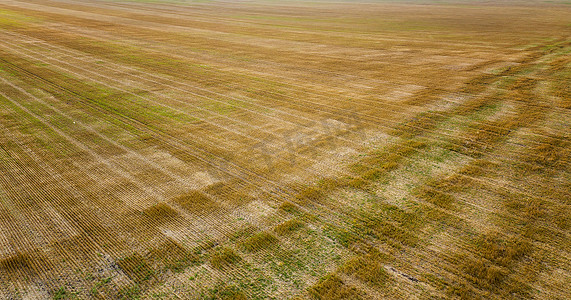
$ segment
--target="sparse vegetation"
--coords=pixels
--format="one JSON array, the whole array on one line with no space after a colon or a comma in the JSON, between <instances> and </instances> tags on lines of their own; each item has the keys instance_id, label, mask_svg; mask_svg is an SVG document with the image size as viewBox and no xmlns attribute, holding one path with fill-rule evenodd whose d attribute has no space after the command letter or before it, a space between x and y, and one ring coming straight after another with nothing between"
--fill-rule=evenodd
<instances>
[{"instance_id":1,"label":"sparse vegetation","mask_svg":"<svg viewBox=\"0 0 571 300\"><path fill-rule=\"evenodd\" d=\"M199 263L201 259L200 258L199 253L192 252L176 242L169 239L163 243L158 244L155 248L150 251L147 256L148 259L163 266L167 270L177 273L183 272L189 266Z\"/></svg>"},{"instance_id":2,"label":"sparse vegetation","mask_svg":"<svg viewBox=\"0 0 571 300\"><path fill-rule=\"evenodd\" d=\"M454 197L451 195L436 189L427 186L419 189L416 193L416 196L421 199L428 202L440 207L444 208L451 209L453 204L455 203Z\"/></svg>"},{"instance_id":3,"label":"sparse vegetation","mask_svg":"<svg viewBox=\"0 0 571 300\"><path fill-rule=\"evenodd\" d=\"M209 213L219 209L219 205L214 201L210 198L203 194L198 191L193 191L189 193L178 197L173 199L173 203L190 212L201 213Z\"/></svg>"},{"instance_id":4,"label":"sparse vegetation","mask_svg":"<svg viewBox=\"0 0 571 300\"><path fill-rule=\"evenodd\" d=\"M356 277L365 282L377 285L384 285L388 281L390 277L383 264L387 260L386 256L380 253L377 250L373 249L366 254L356 256L348 260L342 267L343 272Z\"/></svg>"},{"instance_id":5,"label":"sparse vegetation","mask_svg":"<svg viewBox=\"0 0 571 300\"><path fill-rule=\"evenodd\" d=\"M241 243L241 248L245 251L249 252L253 252L268 248L277 245L278 239L273 235L269 233L265 232L260 232L248 238Z\"/></svg>"},{"instance_id":6,"label":"sparse vegetation","mask_svg":"<svg viewBox=\"0 0 571 300\"><path fill-rule=\"evenodd\" d=\"M138 253L135 253L131 255L120 259L116 262L122 270L129 276L129 278L138 284L146 283L153 278L155 273L147 263L145 259Z\"/></svg>"},{"instance_id":7,"label":"sparse vegetation","mask_svg":"<svg viewBox=\"0 0 571 300\"><path fill-rule=\"evenodd\" d=\"M215 289L210 290L210 295L205 298L206 299L219 300L244 300L248 299L246 295L242 292L235 286L229 285L225 285L227 286L220 286L213 288Z\"/></svg>"},{"instance_id":8,"label":"sparse vegetation","mask_svg":"<svg viewBox=\"0 0 571 300\"><path fill-rule=\"evenodd\" d=\"M311 287L309 291L310 295L315 299L331 300L340 299L363 299L360 292L354 287L348 285L344 282L336 275L332 274L320 279L318 283Z\"/></svg>"},{"instance_id":9,"label":"sparse vegetation","mask_svg":"<svg viewBox=\"0 0 571 300\"><path fill-rule=\"evenodd\" d=\"M138 285L134 285L132 286L126 287L120 290L119 293L119 298L128 300L135 299L140 299L141 289Z\"/></svg>"},{"instance_id":10,"label":"sparse vegetation","mask_svg":"<svg viewBox=\"0 0 571 300\"><path fill-rule=\"evenodd\" d=\"M463 1L431 2L424 1L322 2L253 0L240 2L147 0L67 1L14 0L0 3L0 241L0 299L378 299L421 298L500 299L571 298L566 285L571 271L569 257L570 197L570 30L571 11L560 1L475 1L466 6Z\"/></svg>"},{"instance_id":11,"label":"sparse vegetation","mask_svg":"<svg viewBox=\"0 0 571 300\"><path fill-rule=\"evenodd\" d=\"M285 235L289 233L293 232L303 227L304 225L302 222L296 219L292 219L278 225L274 228L274 231L279 235Z\"/></svg>"},{"instance_id":12,"label":"sparse vegetation","mask_svg":"<svg viewBox=\"0 0 571 300\"><path fill-rule=\"evenodd\" d=\"M210 258L210 263L214 268L221 269L227 266L233 265L241 260L240 256L237 255L232 249L226 248L219 248L221 249L216 249Z\"/></svg>"}]
</instances>

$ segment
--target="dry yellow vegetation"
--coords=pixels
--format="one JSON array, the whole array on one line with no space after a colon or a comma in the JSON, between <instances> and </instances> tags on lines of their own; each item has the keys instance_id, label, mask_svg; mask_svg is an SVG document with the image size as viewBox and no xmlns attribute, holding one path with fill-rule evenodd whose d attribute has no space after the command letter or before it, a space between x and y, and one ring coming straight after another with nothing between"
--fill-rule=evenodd
<instances>
[{"instance_id":1,"label":"dry yellow vegetation","mask_svg":"<svg viewBox=\"0 0 571 300\"><path fill-rule=\"evenodd\" d=\"M0 8L0 299L523 299L569 299L571 278L570 241L571 7L567 1L336 1L2 0Z\"/></svg>"}]
</instances>

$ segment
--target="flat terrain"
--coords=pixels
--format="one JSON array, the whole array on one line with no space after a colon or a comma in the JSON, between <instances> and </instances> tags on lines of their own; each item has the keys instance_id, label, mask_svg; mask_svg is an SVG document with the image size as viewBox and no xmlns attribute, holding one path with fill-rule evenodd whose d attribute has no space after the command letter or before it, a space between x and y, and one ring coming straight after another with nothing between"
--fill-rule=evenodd
<instances>
[{"instance_id":1,"label":"flat terrain","mask_svg":"<svg viewBox=\"0 0 571 300\"><path fill-rule=\"evenodd\" d=\"M0 0L0 299L402 299L406 298L571 299L571 168L571 4L563 1L382 1L378 2L230 1Z\"/></svg>"}]
</instances>

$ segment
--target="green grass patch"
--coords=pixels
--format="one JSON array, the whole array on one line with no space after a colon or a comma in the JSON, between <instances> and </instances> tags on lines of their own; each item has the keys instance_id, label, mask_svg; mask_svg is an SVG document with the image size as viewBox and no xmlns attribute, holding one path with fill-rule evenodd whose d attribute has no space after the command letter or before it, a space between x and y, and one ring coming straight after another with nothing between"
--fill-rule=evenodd
<instances>
[{"instance_id":1,"label":"green grass patch","mask_svg":"<svg viewBox=\"0 0 571 300\"><path fill-rule=\"evenodd\" d=\"M79 297L77 295L77 293L75 293L68 291L65 287L61 287L53 293L52 299L56 300L71 299L79 299Z\"/></svg>"},{"instance_id":2,"label":"green grass patch","mask_svg":"<svg viewBox=\"0 0 571 300\"><path fill-rule=\"evenodd\" d=\"M138 285L131 285L133 286L126 287L120 290L118 294L120 300L121 299L139 299L141 298L142 290L140 286Z\"/></svg>"},{"instance_id":3,"label":"green grass patch","mask_svg":"<svg viewBox=\"0 0 571 300\"><path fill-rule=\"evenodd\" d=\"M14 11L4 9L0 9L0 28L11 29L20 28L24 28L39 22L42 20L40 18L24 15Z\"/></svg>"},{"instance_id":4,"label":"green grass patch","mask_svg":"<svg viewBox=\"0 0 571 300\"><path fill-rule=\"evenodd\" d=\"M329 224L326 224L323 228L323 233L329 238L335 241L344 247L348 248L356 242L360 240L360 239L356 234L351 231L341 227Z\"/></svg>"},{"instance_id":5,"label":"green grass patch","mask_svg":"<svg viewBox=\"0 0 571 300\"><path fill-rule=\"evenodd\" d=\"M249 298L240 289L240 288L233 285L222 285L222 284L208 290L209 295L204 298L210 300L245 300Z\"/></svg>"}]
</instances>

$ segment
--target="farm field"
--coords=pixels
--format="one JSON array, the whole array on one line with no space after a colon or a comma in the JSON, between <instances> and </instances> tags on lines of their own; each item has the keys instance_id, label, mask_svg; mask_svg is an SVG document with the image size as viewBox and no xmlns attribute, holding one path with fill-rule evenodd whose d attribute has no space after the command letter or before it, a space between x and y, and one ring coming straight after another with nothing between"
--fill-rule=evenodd
<instances>
[{"instance_id":1,"label":"farm field","mask_svg":"<svg viewBox=\"0 0 571 300\"><path fill-rule=\"evenodd\" d=\"M571 266L571 6L568 1L324 1L0 0L0 299L571 299Z\"/></svg>"}]
</instances>

